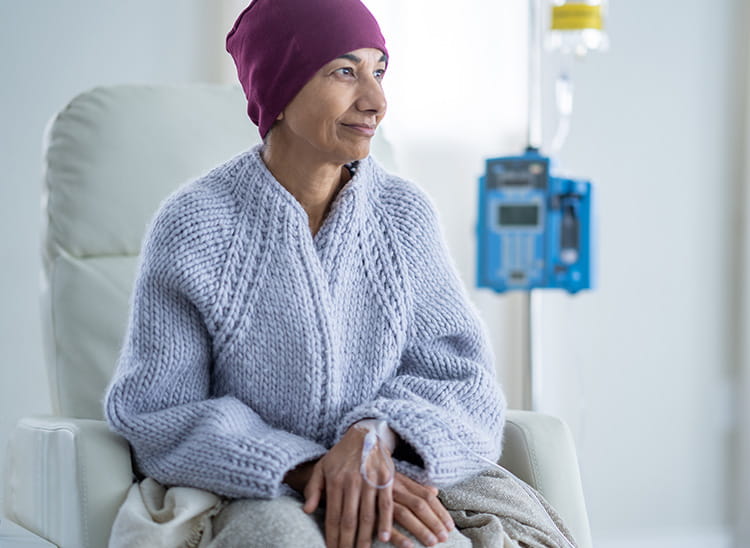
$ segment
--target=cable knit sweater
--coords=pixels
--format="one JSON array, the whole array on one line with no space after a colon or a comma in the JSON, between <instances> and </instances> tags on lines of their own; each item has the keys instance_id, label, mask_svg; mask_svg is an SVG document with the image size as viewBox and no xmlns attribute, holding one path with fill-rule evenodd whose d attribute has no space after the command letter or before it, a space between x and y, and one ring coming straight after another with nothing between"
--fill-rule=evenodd
<instances>
[{"instance_id":1,"label":"cable knit sweater","mask_svg":"<svg viewBox=\"0 0 750 548\"><path fill-rule=\"evenodd\" d=\"M371 157L361 162L355 176L339 191L321 228L313 238L304 209L266 168L258 145L178 190L161 205L144 242L125 345L105 400L105 414L112 429L130 441L140 471L165 484L193 486L234 498L271 498L290 490L282 481L286 472L303 462L324 455L354 422L367 417L384 419L421 458L420 465L397 459L396 468L420 482L448 487L486 467L465 448L494 460L500 455L505 402L494 378L492 356L486 333L448 255L434 207L421 188L385 172Z\"/></svg>"}]
</instances>

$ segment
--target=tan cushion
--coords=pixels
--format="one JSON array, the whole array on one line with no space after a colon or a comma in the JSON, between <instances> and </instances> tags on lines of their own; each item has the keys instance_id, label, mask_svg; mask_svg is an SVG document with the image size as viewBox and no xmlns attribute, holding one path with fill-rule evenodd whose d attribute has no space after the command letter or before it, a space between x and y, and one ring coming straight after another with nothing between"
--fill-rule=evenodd
<instances>
[{"instance_id":1,"label":"tan cushion","mask_svg":"<svg viewBox=\"0 0 750 548\"><path fill-rule=\"evenodd\" d=\"M592 543L574 442L569 427L559 418L535 412L508 409L506 426L504 432L504 446L500 464L512 472L518 477L541 492L549 503L556 509L576 540L579 548L590 548Z\"/></svg>"},{"instance_id":2,"label":"tan cushion","mask_svg":"<svg viewBox=\"0 0 750 548\"><path fill-rule=\"evenodd\" d=\"M134 256L95 257L80 259L60 254L52 265L50 283L43 297L46 310L50 311L48 333L54 336L54 350L48 361L53 398L65 416L83 418L102 418L103 412L101 401L116 362L127 323L130 295L138 259Z\"/></svg>"},{"instance_id":3,"label":"tan cushion","mask_svg":"<svg viewBox=\"0 0 750 548\"><path fill-rule=\"evenodd\" d=\"M198 176L259 141L257 131L244 112L245 103L241 90L234 86L116 86L96 88L77 97L57 116L47 134L45 183L48 194L47 204L49 215L47 238L48 248L58 246L75 257L138 254L144 229L162 199L180 184Z\"/></svg>"}]
</instances>

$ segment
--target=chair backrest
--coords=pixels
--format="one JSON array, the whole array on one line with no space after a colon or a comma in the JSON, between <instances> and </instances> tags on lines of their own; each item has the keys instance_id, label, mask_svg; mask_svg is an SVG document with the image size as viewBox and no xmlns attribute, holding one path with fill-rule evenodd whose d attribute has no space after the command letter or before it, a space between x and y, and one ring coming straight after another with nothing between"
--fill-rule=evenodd
<instances>
[{"instance_id":1,"label":"chair backrest","mask_svg":"<svg viewBox=\"0 0 750 548\"><path fill-rule=\"evenodd\" d=\"M44 141L43 324L52 406L57 414L82 418L102 418L102 397L117 360L127 323L131 292L144 232L161 201L175 189L261 141L257 129L245 114L246 102L239 86L195 84L178 86L128 85L99 87L78 95L48 123ZM393 156L389 144L380 135L373 141L373 154L388 169L393 169Z\"/></svg>"}]
</instances>

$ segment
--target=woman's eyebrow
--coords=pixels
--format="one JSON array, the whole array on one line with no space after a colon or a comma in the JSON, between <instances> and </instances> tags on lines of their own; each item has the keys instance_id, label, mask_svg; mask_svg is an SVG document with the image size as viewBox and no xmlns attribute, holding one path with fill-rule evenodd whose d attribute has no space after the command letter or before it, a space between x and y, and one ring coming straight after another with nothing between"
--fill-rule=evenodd
<instances>
[{"instance_id":1,"label":"woman's eyebrow","mask_svg":"<svg viewBox=\"0 0 750 548\"><path fill-rule=\"evenodd\" d=\"M351 61L357 64L361 63L362 59L355 55L350 53L348 53L338 57L338 59L346 59ZM387 64L387 57L384 53L378 61L379 63L382 62Z\"/></svg>"},{"instance_id":2,"label":"woman's eyebrow","mask_svg":"<svg viewBox=\"0 0 750 548\"><path fill-rule=\"evenodd\" d=\"M361 59L355 55L347 53L347 54L342 55L337 59L347 59L357 64L361 62Z\"/></svg>"}]
</instances>

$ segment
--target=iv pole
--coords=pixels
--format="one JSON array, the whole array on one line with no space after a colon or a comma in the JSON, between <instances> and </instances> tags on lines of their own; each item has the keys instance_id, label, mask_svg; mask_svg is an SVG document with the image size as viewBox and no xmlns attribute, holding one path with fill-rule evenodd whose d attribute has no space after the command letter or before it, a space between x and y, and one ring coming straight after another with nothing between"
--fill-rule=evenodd
<instances>
[{"instance_id":1,"label":"iv pole","mask_svg":"<svg viewBox=\"0 0 750 548\"><path fill-rule=\"evenodd\" d=\"M542 0L529 0L528 26L529 42L528 91L528 121L527 144L528 148L539 150L542 144L542 105L541 82L542 28L542 19L541 14ZM525 338L526 352L526 361L524 369L522 404L523 408L532 411L538 410L542 387L541 368L541 348L539 335L540 331L541 303L540 296L530 289L525 296L526 328Z\"/></svg>"}]
</instances>

